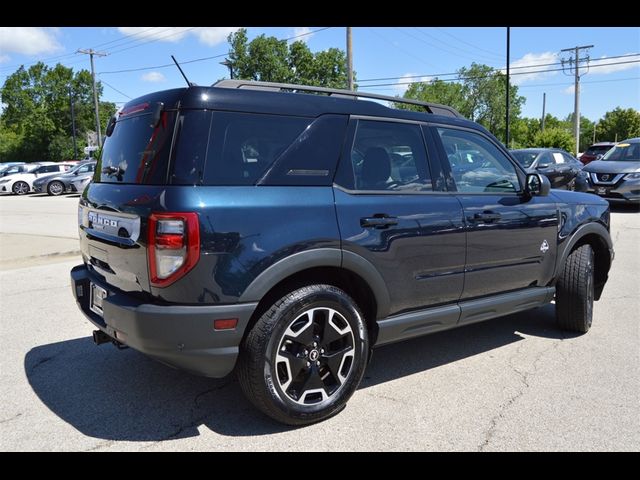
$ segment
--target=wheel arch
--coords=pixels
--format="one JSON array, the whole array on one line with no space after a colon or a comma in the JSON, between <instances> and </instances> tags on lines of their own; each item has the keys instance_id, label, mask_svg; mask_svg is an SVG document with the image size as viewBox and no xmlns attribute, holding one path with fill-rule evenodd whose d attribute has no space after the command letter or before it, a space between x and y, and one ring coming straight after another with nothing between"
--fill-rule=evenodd
<instances>
[{"instance_id":1,"label":"wheel arch","mask_svg":"<svg viewBox=\"0 0 640 480\"><path fill-rule=\"evenodd\" d=\"M613 247L610 235L607 229L602 225L598 223L591 223L579 227L572 235L565 245L556 268L556 274L554 278L557 280L560 270L566 262L567 258L571 253L582 245L588 244L593 248L595 261L594 268L594 296L595 300L599 300L608 277L608 273L613 259Z\"/></svg>"},{"instance_id":2,"label":"wheel arch","mask_svg":"<svg viewBox=\"0 0 640 480\"><path fill-rule=\"evenodd\" d=\"M363 312L369 333L370 344L374 345L378 332L377 320L387 316L389 309L389 295L382 277L370 262L356 254L336 249L318 249L297 253L277 262L260 274L247 288L240 299L241 302L258 301L258 305L246 327L245 336L261 316L270 306L287 293L303 286L313 284L326 284L333 285L343 290L353 298Z\"/></svg>"}]
</instances>

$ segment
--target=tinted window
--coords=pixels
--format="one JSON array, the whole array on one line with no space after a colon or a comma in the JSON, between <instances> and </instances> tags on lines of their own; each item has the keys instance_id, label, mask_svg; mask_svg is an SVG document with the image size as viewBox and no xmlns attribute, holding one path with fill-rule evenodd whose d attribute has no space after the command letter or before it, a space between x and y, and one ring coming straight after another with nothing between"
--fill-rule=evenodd
<instances>
[{"instance_id":1,"label":"tinted window","mask_svg":"<svg viewBox=\"0 0 640 480\"><path fill-rule=\"evenodd\" d=\"M348 117L339 115L323 115L317 119L296 138L275 162L260 181L260 184L269 185L304 185L315 186L332 184L334 173L344 138Z\"/></svg>"},{"instance_id":2,"label":"tinted window","mask_svg":"<svg viewBox=\"0 0 640 480\"><path fill-rule=\"evenodd\" d=\"M46 173L57 172L61 171L61 167L58 165L45 165L47 166L42 166L38 168L34 171L34 173L41 174Z\"/></svg>"},{"instance_id":3,"label":"tinted window","mask_svg":"<svg viewBox=\"0 0 640 480\"><path fill-rule=\"evenodd\" d=\"M176 142L174 149L173 164L171 183L182 185L193 185L201 183L212 122L212 112L203 110L182 111L178 120Z\"/></svg>"},{"instance_id":4,"label":"tinted window","mask_svg":"<svg viewBox=\"0 0 640 480\"><path fill-rule=\"evenodd\" d=\"M351 160L355 189L362 190L421 191L433 191L430 172L428 167L425 148L420 128L416 125L403 123L359 120L351 154Z\"/></svg>"},{"instance_id":5,"label":"tinted window","mask_svg":"<svg viewBox=\"0 0 640 480\"><path fill-rule=\"evenodd\" d=\"M260 179L272 164L313 121L308 118L272 115L214 112L213 120L204 173L203 183L210 185L253 185Z\"/></svg>"},{"instance_id":6,"label":"tinted window","mask_svg":"<svg viewBox=\"0 0 640 480\"><path fill-rule=\"evenodd\" d=\"M95 170L95 165L93 164L86 164L88 165L83 165L78 168L77 171L80 175L80 173L84 173L91 172Z\"/></svg>"},{"instance_id":7,"label":"tinted window","mask_svg":"<svg viewBox=\"0 0 640 480\"><path fill-rule=\"evenodd\" d=\"M118 120L111 135L106 138L94 181L104 183L166 184L166 180L170 148L175 113L164 111L156 127L150 126L151 114L146 114L134 116L126 116Z\"/></svg>"},{"instance_id":8,"label":"tinted window","mask_svg":"<svg viewBox=\"0 0 640 480\"><path fill-rule=\"evenodd\" d=\"M543 152L540 156L540 158L538 162L538 166L542 165L540 164L545 164L552 165L556 163L554 156L549 152Z\"/></svg>"},{"instance_id":9,"label":"tinted window","mask_svg":"<svg viewBox=\"0 0 640 480\"><path fill-rule=\"evenodd\" d=\"M479 134L463 130L438 128L438 131L448 158L458 191L468 193L493 192L515 192L521 190L515 167L503 153L492 143ZM469 151L475 152L476 161L471 164L463 161Z\"/></svg>"},{"instance_id":10,"label":"tinted window","mask_svg":"<svg viewBox=\"0 0 640 480\"><path fill-rule=\"evenodd\" d=\"M585 154L592 155L604 154L605 153L610 149L613 147L611 146L591 146L585 153Z\"/></svg>"}]
</instances>

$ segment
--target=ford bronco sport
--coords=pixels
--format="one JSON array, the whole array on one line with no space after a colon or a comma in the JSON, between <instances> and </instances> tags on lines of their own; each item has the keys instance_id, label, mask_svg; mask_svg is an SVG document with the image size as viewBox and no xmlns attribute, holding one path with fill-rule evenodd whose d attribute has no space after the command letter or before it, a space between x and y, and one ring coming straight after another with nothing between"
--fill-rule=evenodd
<instances>
[{"instance_id":1,"label":"ford bronco sport","mask_svg":"<svg viewBox=\"0 0 640 480\"><path fill-rule=\"evenodd\" d=\"M607 202L591 194L549 190L549 180L537 173L526 173L489 131L446 106L355 92L295 85L224 80L211 87L191 87L158 92L130 101L108 124L103 151L93 181L79 200L78 217L83 264L71 269L72 291L82 312L95 327L94 341L129 346L166 364L205 376L222 377L236 370L242 390L258 409L280 422L299 426L325 419L340 411L359 385L372 347L534 308L555 301L559 328L585 333L591 327L593 302L601 296L613 257ZM419 104L425 113L387 107L368 98ZM473 159L463 169L451 167L471 151Z\"/></svg>"}]
</instances>

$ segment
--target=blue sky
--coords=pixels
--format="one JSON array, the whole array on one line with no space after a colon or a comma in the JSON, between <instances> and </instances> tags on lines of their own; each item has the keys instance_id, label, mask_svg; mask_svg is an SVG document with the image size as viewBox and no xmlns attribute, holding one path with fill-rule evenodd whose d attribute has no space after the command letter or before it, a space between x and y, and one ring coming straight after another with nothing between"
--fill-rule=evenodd
<instances>
[{"instance_id":1,"label":"blue sky","mask_svg":"<svg viewBox=\"0 0 640 480\"><path fill-rule=\"evenodd\" d=\"M104 99L121 104L129 99L152 91L183 86L184 81L175 67L160 67L171 62L171 53L181 62L218 55L222 57L182 65L190 80L204 86L229 75L227 68L219 64L228 48L225 36L238 27L74 27L52 28L28 27L0 27L0 83L20 65L43 60L50 64L59 62L77 69L89 67L89 57L75 53L78 48L93 48L110 54L96 59L96 70L104 84ZM511 64L514 82L520 86L519 93L527 98L522 115L533 117L541 116L543 91L547 94L547 112L562 118L574 111L573 79L561 71L535 72L560 68L557 64L564 55L559 50L582 45L595 45L587 52L591 59L589 72L581 78L581 114L595 121L607 111L617 107L640 109L640 54L640 39L640 27L581 27L577 28L551 27L512 27L511 32ZM354 66L361 90L391 95L402 94L410 78L427 80L435 74L449 73L475 62L502 69L506 64L506 29L498 27L353 27ZM341 27L248 27L249 39L263 33L283 39L319 30L301 37L313 51L334 47L345 48L345 29ZM118 71L141 68L145 70L125 72Z\"/></svg>"}]
</instances>

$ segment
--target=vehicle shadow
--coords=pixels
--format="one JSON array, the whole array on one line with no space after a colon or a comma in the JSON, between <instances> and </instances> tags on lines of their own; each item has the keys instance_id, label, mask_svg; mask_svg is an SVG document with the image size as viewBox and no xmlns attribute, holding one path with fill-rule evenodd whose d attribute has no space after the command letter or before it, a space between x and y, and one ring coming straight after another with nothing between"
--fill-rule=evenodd
<instances>
[{"instance_id":1,"label":"vehicle shadow","mask_svg":"<svg viewBox=\"0 0 640 480\"><path fill-rule=\"evenodd\" d=\"M39 398L52 412L84 434L101 439L121 441L158 441L199 436L198 428L205 427L222 435L235 436L264 435L293 429L276 423L260 413L245 399L233 375L219 380L193 376L160 364L131 349L120 351L109 345L99 348L87 337L34 347L25 355L24 366L29 383ZM379 348L375 351L360 388L367 388L384 382L431 369L522 340L522 334L552 338L564 338L555 325L553 305L535 310Z\"/></svg>"}]
</instances>

